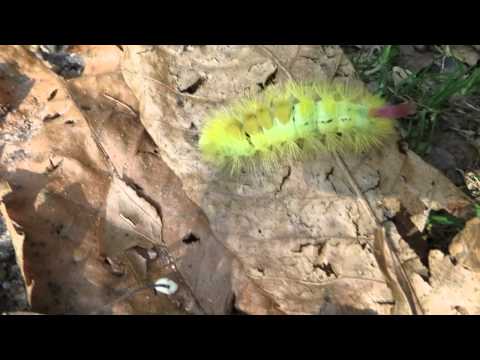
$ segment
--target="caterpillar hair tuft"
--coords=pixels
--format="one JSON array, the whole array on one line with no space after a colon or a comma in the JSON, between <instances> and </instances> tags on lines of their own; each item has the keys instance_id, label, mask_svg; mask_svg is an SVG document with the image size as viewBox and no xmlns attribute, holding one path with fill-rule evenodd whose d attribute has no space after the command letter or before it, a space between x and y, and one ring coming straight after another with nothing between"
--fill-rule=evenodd
<instances>
[{"instance_id":1,"label":"caterpillar hair tuft","mask_svg":"<svg viewBox=\"0 0 480 360\"><path fill-rule=\"evenodd\" d=\"M312 157L319 152L363 152L375 147L381 147L395 132L394 119L412 114L415 110L411 104L389 105L383 99L368 92L361 83L351 82L315 83L309 84L289 82L283 85L269 87L262 93L236 101L228 107L215 112L206 119L200 135L199 146L204 159L218 167L226 169L232 174L238 173L242 168L253 170L260 168L269 171L274 170L279 164Z\"/></svg>"}]
</instances>

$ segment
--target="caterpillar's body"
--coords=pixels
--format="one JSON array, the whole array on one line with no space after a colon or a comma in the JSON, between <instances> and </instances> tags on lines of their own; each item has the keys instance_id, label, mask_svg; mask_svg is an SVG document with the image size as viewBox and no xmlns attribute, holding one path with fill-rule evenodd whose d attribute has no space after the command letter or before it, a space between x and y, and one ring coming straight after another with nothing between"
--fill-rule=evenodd
<instances>
[{"instance_id":1,"label":"caterpillar's body","mask_svg":"<svg viewBox=\"0 0 480 360\"><path fill-rule=\"evenodd\" d=\"M283 86L270 88L261 94L238 102L227 109L219 111L206 120L200 137L199 146L205 160L221 167L228 167L233 174L245 166L249 168L261 167L268 170L283 161L289 161L310 156L321 151L358 152L380 145L395 132L393 119L407 115L413 110L408 105L388 106L384 100L367 92L361 85L344 83L307 85L291 82Z\"/></svg>"}]
</instances>

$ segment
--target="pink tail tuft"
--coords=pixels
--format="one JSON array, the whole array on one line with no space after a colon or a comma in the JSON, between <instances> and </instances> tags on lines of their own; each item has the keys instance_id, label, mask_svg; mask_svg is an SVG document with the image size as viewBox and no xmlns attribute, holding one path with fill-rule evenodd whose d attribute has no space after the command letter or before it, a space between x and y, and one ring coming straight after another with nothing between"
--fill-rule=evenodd
<instances>
[{"instance_id":1,"label":"pink tail tuft","mask_svg":"<svg viewBox=\"0 0 480 360\"><path fill-rule=\"evenodd\" d=\"M378 117L392 119L396 119L405 117L409 115L412 115L416 113L416 105L413 103L404 103L396 105L387 105L379 108L375 108L370 110L369 115L373 117Z\"/></svg>"}]
</instances>

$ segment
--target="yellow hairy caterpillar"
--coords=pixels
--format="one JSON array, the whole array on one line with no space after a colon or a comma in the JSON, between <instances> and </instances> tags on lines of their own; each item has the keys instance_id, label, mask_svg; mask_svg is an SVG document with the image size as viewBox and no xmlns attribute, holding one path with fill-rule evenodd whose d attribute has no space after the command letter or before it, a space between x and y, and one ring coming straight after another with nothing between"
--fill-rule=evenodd
<instances>
[{"instance_id":1,"label":"yellow hairy caterpillar","mask_svg":"<svg viewBox=\"0 0 480 360\"><path fill-rule=\"evenodd\" d=\"M260 94L237 101L229 107L215 112L206 120L201 132L199 143L200 150L205 160L221 168L227 168L233 175L245 166L249 171L259 167L270 171L281 163L310 157L319 152L362 152L382 145L395 131L394 119L412 114L415 110L412 104L389 105L381 98L370 93L360 83L325 83L305 84L290 82L284 85L271 87Z\"/></svg>"}]
</instances>

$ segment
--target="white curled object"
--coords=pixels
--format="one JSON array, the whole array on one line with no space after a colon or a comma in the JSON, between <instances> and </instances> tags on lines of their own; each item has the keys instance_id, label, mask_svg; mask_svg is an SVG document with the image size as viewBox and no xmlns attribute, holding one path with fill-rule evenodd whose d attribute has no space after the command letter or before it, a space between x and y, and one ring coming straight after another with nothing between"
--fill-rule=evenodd
<instances>
[{"instance_id":1,"label":"white curled object","mask_svg":"<svg viewBox=\"0 0 480 360\"><path fill-rule=\"evenodd\" d=\"M155 290L157 294L159 293L167 295L173 295L178 289L178 285L173 281L167 278L159 278L155 283Z\"/></svg>"}]
</instances>

